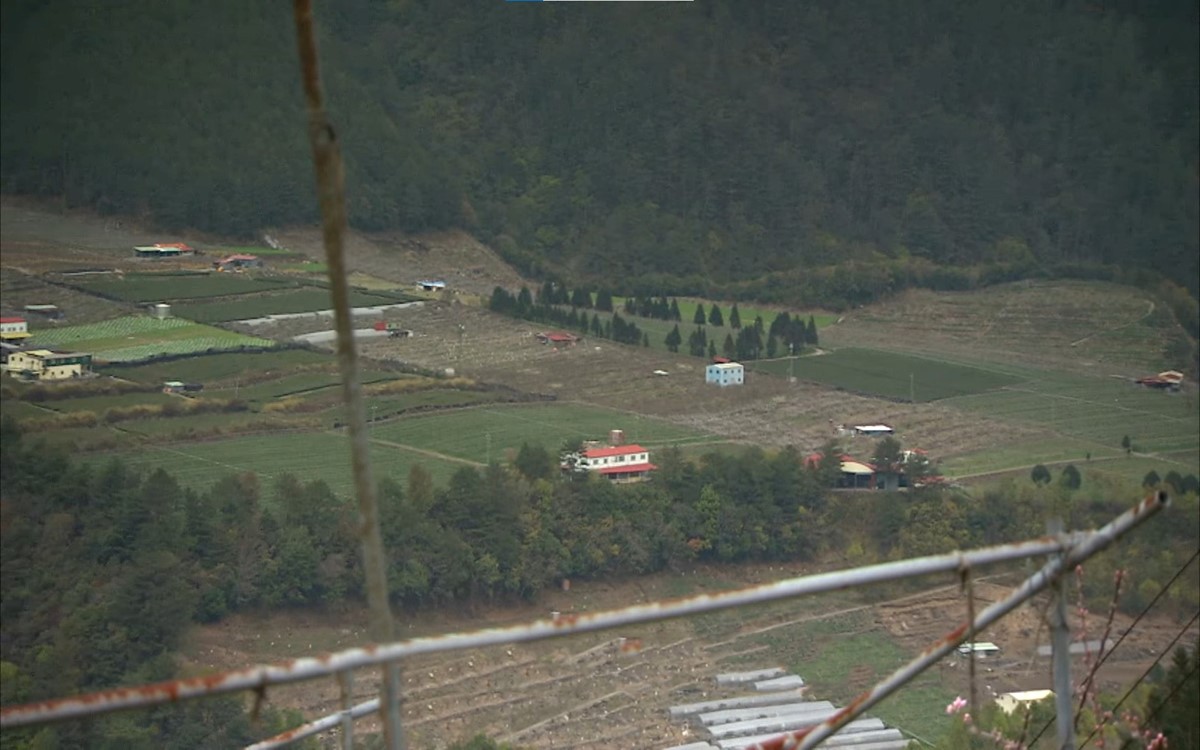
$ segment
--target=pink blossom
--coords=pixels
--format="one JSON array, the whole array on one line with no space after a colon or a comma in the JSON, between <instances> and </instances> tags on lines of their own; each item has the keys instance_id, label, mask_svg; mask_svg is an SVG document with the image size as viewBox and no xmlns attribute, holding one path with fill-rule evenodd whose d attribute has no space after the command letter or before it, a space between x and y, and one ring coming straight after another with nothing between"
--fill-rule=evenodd
<instances>
[{"instance_id":1,"label":"pink blossom","mask_svg":"<svg viewBox=\"0 0 1200 750\"><path fill-rule=\"evenodd\" d=\"M967 704L967 701L962 697L958 695L950 704L946 706L945 711L946 715L951 715L959 713Z\"/></svg>"}]
</instances>

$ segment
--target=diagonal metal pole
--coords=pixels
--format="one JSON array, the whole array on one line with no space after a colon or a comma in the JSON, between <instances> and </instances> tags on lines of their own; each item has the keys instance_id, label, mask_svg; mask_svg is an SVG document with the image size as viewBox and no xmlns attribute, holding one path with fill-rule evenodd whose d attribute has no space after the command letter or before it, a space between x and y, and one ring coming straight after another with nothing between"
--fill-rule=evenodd
<instances>
[{"instance_id":1,"label":"diagonal metal pole","mask_svg":"<svg viewBox=\"0 0 1200 750\"><path fill-rule=\"evenodd\" d=\"M359 375L344 253L344 236L346 225L343 164L337 137L324 107L311 0L294 0L294 14L302 78L308 117L308 134L314 162L322 220L323 238L329 274L338 345L337 350L347 411L352 465L359 512L359 533L369 614L369 631L374 642L387 643L393 639L393 624L388 601L385 560L380 526L376 489L371 471L364 403ZM385 739L389 748L403 748L398 709L398 680L392 679L390 667L384 682L384 713Z\"/></svg>"}]
</instances>

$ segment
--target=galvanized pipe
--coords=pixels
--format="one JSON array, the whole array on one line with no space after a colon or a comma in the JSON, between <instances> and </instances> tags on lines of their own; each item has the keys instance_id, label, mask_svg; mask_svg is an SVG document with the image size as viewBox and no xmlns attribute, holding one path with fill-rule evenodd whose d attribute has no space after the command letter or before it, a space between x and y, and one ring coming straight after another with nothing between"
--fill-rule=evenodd
<instances>
[{"instance_id":1,"label":"galvanized pipe","mask_svg":"<svg viewBox=\"0 0 1200 750\"><path fill-rule=\"evenodd\" d=\"M298 741L336 728L344 721L357 719L379 711L381 703L380 698L374 698L353 707L349 710L326 716L304 724L275 736L247 746L246 750L269 750L286 746Z\"/></svg>"},{"instance_id":2,"label":"galvanized pipe","mask_svg":"<svg viewBox=\"0 0 1200 750\"><path fill-rule=\"evenodd\" d=\"M266 665L210 675L8 707L0 709L0 729L94 715L122 709L151 707L190 698L252 690L328 676L343 670L364 668L418 655L531 641L679 617L884 582L1070 551L1064 564L1073 565L1102 548L1167 504L1166 495L1161 494L1143 501L1098 531L1078 534L1071 538L1043 538L975 550L913 559L790 579L739 590L639 605L586 615L569 615L515 626L407 640L384 645L355 648L324 656L302 658L274 665ZM945 652L969 636L964 625L957 641L947 646ZM994 605L980 615L992 616Z\"/></svg>"}]
</instances>

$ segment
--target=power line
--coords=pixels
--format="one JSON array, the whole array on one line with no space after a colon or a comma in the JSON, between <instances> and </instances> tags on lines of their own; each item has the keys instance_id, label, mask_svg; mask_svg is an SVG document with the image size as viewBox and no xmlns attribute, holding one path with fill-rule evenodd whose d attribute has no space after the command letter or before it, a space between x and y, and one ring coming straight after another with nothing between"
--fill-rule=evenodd
<instances>
[{"instance_id":1,"label":"power line","mask_svg":"<svg viewBox=\"0 0 1200 750\"><path fill-rule=\"evenodd\" d=\"M1134 631L1139 623L1144 617L1157 603L1187 569L1200 555L1199 549L1182 565L1172 577L1160 590L1144 609L1137 615L1129 627L1122 634L1115 644L1103 654L1092 670L1094 674L1100 667L1114 653L1128 635ZM1054 722L1054 719L1047 721L1029 743L1029 747L1034 747L1038 741ZM1086 745L1086 739L1082 745Z\"/></svg>"},{"instance_id":2,"label":"power line","mask_svg":"<svg viewBox=\"0 0 1200 750\"><path fill-rule=\"evenodd\" d=\"M1192 667L1186 675L1176 684L1162 701L1150 712L1146 716L1144 720L1148 722L1157 716L1158 712L1169 703L1175 695L1191 678L1197 671L1198 663L1194 663ZM1123 750L1133 739L1129 738L1121 746L1118 750Z\"/></svg>"}]
</instances>

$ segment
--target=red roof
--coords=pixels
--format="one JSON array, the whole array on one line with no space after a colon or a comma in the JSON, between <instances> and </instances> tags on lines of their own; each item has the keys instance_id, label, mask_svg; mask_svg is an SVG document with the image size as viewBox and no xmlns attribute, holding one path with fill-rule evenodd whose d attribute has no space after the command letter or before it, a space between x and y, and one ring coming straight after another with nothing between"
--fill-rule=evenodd
<instances>
[{"instance_id":1,"label":"red roof","mask_svg":"<svg viewBox=\"0 0 1200 750\"><path fill-rule=\"evenodd\" d=\"M635 444L614 446L589 449L582 454L587 458L599 458L623 455L627 455L648 452L645 448Z\"/></svg>"},{"instance_id":2,"label":"red roof","mask_svg":"<svg viewBox=\"0 0 1200 750\"><path fill-rule=\"evenodd\" d=\"M193 250L190 246L184 243L156 243L153 247L160 248L172 248L182 250Z\"/></svg>"},{"instance_id":3,"label":"red roof","mask_svg":"<svg viewBox=\"0 0 1200 750\"><path fill-rule=\"evenodd\" d=\"M552 332L546 332L540 335L550 341L560 342L567 341L574 341L578 339L576 335L569 333L558 331L554 331Z\"/></svg>"},{"instance_id":4,"label":"red roof","mask_svg":"<svg viewBox=\"0 0 1200 750\"><path fill-rule=\"evenodd\" d=\"M726 357L720 356L714 356L712 359L712 363L717 364L722 364L731 363L732 360Z\"/></svg>"},{"instance_id":5,"label":"red roof","mask_svg":"<svg viewBox=\"0 0 1200 750\"><path fill-rule=\"evenodd\" d=\"M8 324L17 323L24 323L26 322L24 318L16 317L5 317L0 319L0 323Z\"/></svg>"},{"instance_id":6,"label":"red roof","mask_svg":"<svg viewBox=\"0 0 1200 750\"><path fill-rule=\"evenodd\" d=\"M603 475L633 473L649 471L657 469L656 465L647 462L622 466L615 466L602 468L597 472Z\"/></svg>"},{"instance_id":7,"label":"red roof","mask_svg":"<svg viewBox=\"0 0 1200 750\"><path fill-rule=\"evenodd\" d=\"M232 254L218 261L220 264L240 261L254 261L258 260L258 256L247 254L242 254Z\"/></svg>"}]
</instances>

